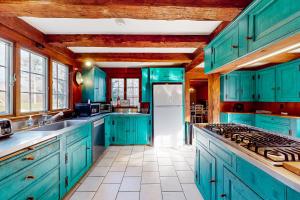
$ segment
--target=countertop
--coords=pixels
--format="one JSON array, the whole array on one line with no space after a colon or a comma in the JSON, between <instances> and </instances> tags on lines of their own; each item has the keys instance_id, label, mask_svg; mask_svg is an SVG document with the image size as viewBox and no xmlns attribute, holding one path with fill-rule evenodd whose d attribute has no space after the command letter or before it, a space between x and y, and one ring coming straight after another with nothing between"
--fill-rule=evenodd
<instances>
[{"instance_id":1,"label":"countertop","mask_svg":"<svg viewBox=\"0 0 300 200\"><path fill-rule=\"evenodd\" d=\"M220 136L201 127L195 126L193 126L208 134L217 140L218 138L228 150L233 152L234 153L238 156L244 159L253 165L257 167L271 176L288 186L292 188L298 192L300 192L300 176L297 175L287 170L283 167L274 166L267 162L266 161L264 157L259 156L255 153L248 150L242 147L237 144L227 140L221 136Z\"/></svg>"},{"instance_id":2,"label":"countertop","mask_svg":"<svg viewBox=\"0 0 300 200\"><path fill-rule=\"evenodd\" d=\"M80 120L81 122L73 126L65 128L60 130L54 131L35 131L27 130L15 132L13 135L8 138L2 139L0 141L0 158L8 155L23 149L50 139L60 135L68 131L79 127L87 123L90 123L105 117L106 116L116 115L141 116L150 116L150 114L134 113L106 113L90 117L79 117L71 119L73 120Z\"/></svg>"},{"instance_id":3,"label":"countertop","mask_svg":"<svg viewBox=\"0 0 300 200\"><path fill-rule=\"evenodd\" d=\"M274 116L286 118L293 118L300 119L300 116L290 115L273 114L258 113L252 112L221 112L224 113L239 114L257 114L270 116Z\"/></svg>"}]
</instances>

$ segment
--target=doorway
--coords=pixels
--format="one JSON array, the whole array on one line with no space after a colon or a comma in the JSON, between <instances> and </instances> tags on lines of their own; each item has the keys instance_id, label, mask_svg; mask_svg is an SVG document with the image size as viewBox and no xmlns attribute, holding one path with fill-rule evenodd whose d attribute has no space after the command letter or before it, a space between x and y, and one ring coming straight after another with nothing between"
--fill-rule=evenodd
<instances>
[{"instance_id":1,"label":"doorway","mask_svg":"<svg viewBox=\"0 0 300 200\"><path fill-rule=\"evenodd\" d=\"M206 79L193 79L191 80L190 81L190 86L189 90L190 96L190 109L191 123L207 123L208 119L208 80Z\"/></svg>"}]
</instances>

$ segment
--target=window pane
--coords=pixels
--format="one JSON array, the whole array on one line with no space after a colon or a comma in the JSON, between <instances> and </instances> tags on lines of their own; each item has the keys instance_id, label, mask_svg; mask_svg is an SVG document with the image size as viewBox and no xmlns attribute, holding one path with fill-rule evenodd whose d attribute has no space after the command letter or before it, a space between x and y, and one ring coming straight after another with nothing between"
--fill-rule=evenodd
<instances>
[{"instance_id":1,"label":"window pane","mask_svg":"<svg viewBox=\"0 0 300 200\"><path fill-rule=\"evenodd\" d=\"M34 55L36 54L31 54L31 71L32 73L45 74L45 71L44 58L43 58L40 56Z\"/></svg>"},{"instance_id":2,"label":"window pane","mask_svg":"<svg viewBox=\"0 0 300 200\"><path fill-rule=\"evenodd\" d=\"M24 71L29 71L29 63L30 65L29 60L29 52L24 50L21 50L21 70Z\"/></svg>"},{"instance_id":3,"label":"window pane","mask_svg":"<svg viewBox=\"0 0 300 200\"><path fill-rule=\"evenodd\" d=\"M57 67L57 78L55 75L52 80L53 84L53 102L52 109L59 109L68 108L68 95L69 91L68 78L68 67L64 65L53 62L53 66Z\"/></svg>"},{"instance_id":4,"label":"window pane","mask_svg":"<svg viewBox=\"0 0 300 200\"><path fill-rule=\"evenodd\" d=\"M44 81L44 77L40 75L32 74L31 77L31 92L38 93L44 93L45 91Z\"/></svg>"},{"instance_id":5,"label":"window pane","mask_svg":"<svg viewBox=\"0 0 300 200\"><path fill-rule=\"evenodd\" d=\"M21 92L29 92L29 73L25 72L21 72Z\"/></svg>"},{"instance_id":6,"label":"window pane","mask_svg":"<svg viewBox=\"0 0 300 200\"><path fill-rule=\"evenodd\" d=\"M53 78L57 78L57 63L56 62L52 62L52 74Z\"/></svg>"},{"instance_id":7,"label":"window pane","mask_svg":"<svg viewBox=\"0 0 300 200\"><path fill-rule=\"evenodd\" d=\"M135 106L137 106L139 102L139 79L127 79L127 84L126 89L127 95L127 99L130 100L130 105Z\"/></svg>"},{"instance_id":8,"label":"window pane","mask_svg":"<svg viewBox=\"0 0 300 200\"><path fill-rule=\"evenodd\" d=\"M59 65L58 66L58 78L62 80L66 80L67 76L67 71L65 66Z\"/></svg>"},{"instance_id":9,"label":"window pane","mask_svg":"<svg viewBox=\"0 0 300 200\"><path fill-rule=\"evenodd\" d=\"M6 75L5 70L6 72L5 68L0 66L0 90L2 91L6 91Z\"/></svg>"},{"instance_id":10,"label":"window pane","mask_svg":"<svg viewBox=\"0 0 300 200\"><path fill-rule=\"evenodd\" d=\"M1 66L5 66L6 64L6 44L5 43L0 41L0 64Z\"/></svg>"},{"instance_id":11,"label":"window pane","mask_svg":"<svg viewBox=\"0 0 300 200\"><path fill-rule=\"evenodd\" d=\"M44 103L45 101L45 99L44 94L32 94L31 97L31 111L43 111L45 107Z\"/></svg>"},{"instance_id":12,"label":"window pane","mask_svg":"<svg viewBox=\"0 0 300 200\"><path fill-rule=\"evenodd\" d=\"M57 109L57 95L53 94L52 99L52 109Z\"/></svg>"},{"instance_id":13,"label":"window pane","mask_svg":"<svg viewBox=\"0 0 300 200\"><path fill-rule=\"evenodd\" d=\"M63 95L59 95L58 98L58 108L60 109L65 108L65 96Z\"/></svg>"},{"instance_id":14,"label":"window pane","mask_svg":"<svg viewBox=\"0 0 300 200\"><path fill-rule=\"evenodd\" d=\"M66 94L65 88L66 90L65 85L65 81L59 80L58 81L58 94Z\"/></svg>"},{"instance_id":15,"label":"window pane","mask_svg":"<svg viewBox=\"0 0 300 200\"><path fill-rule=\"evenodd\" d=\"M29 96L29 93L21 93L21 112L30 112Z\"/></svg>"},{"instance_id":16,"label":"window pane","mask_svg":"<svg viewBox=\"0 0 300 200\"><path fill-rule=\"evenodd\" d=\"M4 92L0 92L0 113L6 112L6 93Z\"/></svg>"},{"instance_id":17,"label":"window pane","mask_svg":"<svg viewBox=\"0 0 300 200\"><path fill-rule=\"evenodd\" d=\"M119 99L124 99L124 79L111 79L112 85L112 100L115 101L116 101L119 96L121 98Z\"/></svg>"},{"instance_id":18,"label":"window pane","mask_svg":"<svg viewBox=\"0 0 300 200\"><path fill-rule=\"evenodd\" d=\"M57 79L53 79L52 86L53 94L57 94Z\"/></svg>"}]
</instances>

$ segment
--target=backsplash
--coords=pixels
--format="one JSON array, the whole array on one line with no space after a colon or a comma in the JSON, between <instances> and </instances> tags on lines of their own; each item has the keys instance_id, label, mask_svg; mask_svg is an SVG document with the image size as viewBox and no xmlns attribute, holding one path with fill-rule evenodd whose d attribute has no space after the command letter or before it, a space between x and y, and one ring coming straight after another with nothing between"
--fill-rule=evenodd
<instances>
[{"instance_id":1,"label":"backsplash","mask_svg":"<svg viewBox=\"0 0 300 200\"><path fill-rule=\"evenodd\" d=\"M282 112L287 112L289 116L290 115L293 115L300 116L300 103L296 102L298 103L292 102L294 103L288 102L289 103L273 102L221 102L220 109L221 112L232 112L234 104L239 103L244 105L244 112L254 112L257 110L265 110L270 111L274 114L279 114Z\"/></svg>"}]
</instances>

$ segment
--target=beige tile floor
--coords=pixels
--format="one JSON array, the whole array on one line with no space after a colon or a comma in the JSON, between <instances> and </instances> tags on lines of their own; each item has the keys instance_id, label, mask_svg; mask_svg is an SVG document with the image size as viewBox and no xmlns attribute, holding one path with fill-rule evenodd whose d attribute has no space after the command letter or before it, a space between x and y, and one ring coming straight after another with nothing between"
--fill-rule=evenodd
<instances>
[{"instance_id":1,"label":"beige tile floor","mask_svg":"<svg viewBox=\"0 0 300 200\"><path fill-rule=\"evenodd\" d=\"M178 148L155 148L147 146L110 146L105 152L102 157L98 160L87 174L74 189L72 194L68 195L65 199L78 200L203 200L194 183L193 177L193 173L195 154L194 146L185 146Z\"/></svg>"}]
</instances>

